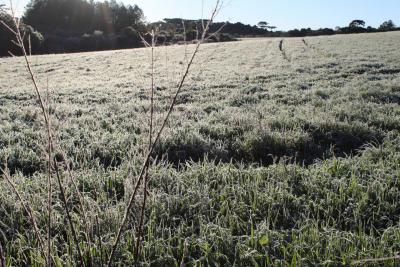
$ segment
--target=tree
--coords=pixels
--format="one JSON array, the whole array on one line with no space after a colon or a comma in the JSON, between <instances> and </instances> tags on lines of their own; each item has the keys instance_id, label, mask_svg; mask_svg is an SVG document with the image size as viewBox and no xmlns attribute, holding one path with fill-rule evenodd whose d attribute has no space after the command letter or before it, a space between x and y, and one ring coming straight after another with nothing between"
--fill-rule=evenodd
<instances>
[{"instance_id":1,"label":"tree","mask_svg":"<svg viewBox=\"0 0 400 267\"><path fill-rule=\"evenodd\" d=\"M349 28L361 28L365 26L365 21L361 20L354 20L349 24Z\"/></svg>"},{"instance_id":2,"label":"tree","mask_svg":"<svg viewBox=\"0 0 400 267\"><path fill-rule=\"evenodd\" d=\"M92 33L96 30L100 30L107 34L121 33L125 27L130 26L138 29L139 26L142 30L144 23L144 18L143 11L136 5L125 5L114 0L102 2L97 1L75 0L31 0L27 7L23 18L24 22L34 27L43 33L63 36L67 37L74 36L81 36L86 33Z\"/></svg>"},{"instance_id":3,"label":"tree","mask_svg":"<svg viewBox=\"0 0 400 267\"><path fill-rule=\"evenodd\" d=\"M0 13L0 20L8 26L6 27L0 23L0 57L9 55L9 53L16 55L21 55L21 49L15 45L16 44L11 41L15 40L15 35L9 30L12 29L13 31L17 30L13 19L11 15L7 14L3 9ZM28 51L28 53L32 51L33 53L38 52L39 47L43 39L42 35L36 31L30 26L23 23L19 23L19 29L23 38L24 43Z\"/></svg>"},{"instance_id":4,"label":"tree","mask_svg":"<svg viewBox=\"0 0 400 267\"><path fill-rule=\"evenodd\" d=\"M395 29L396 27L396 26L393 22L392 20L389 20L384 22L380 25L379 30L384 31L390 31Z\"/></svg>"},{"instance_id":5,"label":"tree","mask_svg":"<svg viewBox=\"0 0 400 267\"><path fill-rule=\"evenodd\" d=\"M269 24L270 23L264 21L260 21L257 25L258 28L266 31L270 30L272 31L278 27L274 26L273 26Z\"/></svg>"},{"instance_id":6,"label":"tree","mask_svg":"<svg viewBox=\"0 0 400 267\"><path fill-rule=\"evenodd\" d=\"M261 29L267 30L269 27L269 23L264 21L261 21L256 25Z\"/></svg>"}]
</instances>

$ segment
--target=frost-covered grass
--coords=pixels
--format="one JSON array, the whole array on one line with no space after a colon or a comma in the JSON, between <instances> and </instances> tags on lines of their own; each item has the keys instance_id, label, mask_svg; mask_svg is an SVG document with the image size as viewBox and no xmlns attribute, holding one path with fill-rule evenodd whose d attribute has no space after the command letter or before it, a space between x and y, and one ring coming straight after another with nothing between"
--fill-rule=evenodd
<instances>
[{"instance_id":1,"label":"frost-covered grass","mask_svg":"<svg viewBox=\"0 0 400 267\"><path fill-rule=\"evenodd\" d=\"M208 44L203 46L166 131L156 149L157 161L151 168L150 194L143 246L139 259L134 259L134 249L139 207L135 206L116 256L116 265L132 265L134 260L145 266L186 266L279 265L346 265L356 260L395 256L400 250L400 65L399 32L355 35L283 40L283 53L279 48L280 39L248 39L232 43ZM150 76L149 49L62 55L34 56L31 60L42 88L49 88L55 131L64 150L72 162L72 170L86 199L93 251L88 251L84 236L85 232L73 190L67 191L86 261L92 256L95 266L105 264L136 175L139 170L147 140ZM44 234L46 223L46 142L39 111L22 58L0 59L0 165L7 165L17 186L34 210ZM33 228L21 205L5 181L0 180L0 243L3 247L7 264L41 266L44 260L39 250ZM185 63L183 46L156 48L156 122L161 121ZM54 191L53 245L57 255L54 260L61 266L76 264L77 255L58 192ZM387 260L386 265L395 264L395 260Z\"/></svg>"}]
</instances>

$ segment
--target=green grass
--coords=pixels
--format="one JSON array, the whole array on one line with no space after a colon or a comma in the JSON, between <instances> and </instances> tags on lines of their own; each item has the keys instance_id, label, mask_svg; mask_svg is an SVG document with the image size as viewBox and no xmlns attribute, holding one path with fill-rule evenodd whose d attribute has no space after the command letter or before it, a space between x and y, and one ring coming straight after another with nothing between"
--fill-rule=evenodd
<instances>
[{"instance_id":1,"label":"green grass","mask_svg":"<svg viewBox=\"0 0 400 267\"><path fill-rule=\"evenodd\" d=\"M307 48L300 38L287 39L282 43L287 61L279 49L280 39L250 39L239 42L204 45L167 128L156 149L157 162L151 167L150 191L143 246L138 260L133 256L139 216L139 200L134 206L115 258L115 265L131 265L136 260L143 266L218 266L246 266L347 265L356 260L396 256L400 251L400 119L399 98L400 67L399 32L388 33L306 38ZM149 49L130 50L66 55L33 56L32 63L43 89L49 83L52 115L60 144L71 160L71 166L87 205L92 251L88 252L84 237L85 232L76 194L66 179L68 203L76 223L85 260L89 261L89 252L96 266L106 263L116 232L146 149L149 100ZM45 134L35 99L21 58L0 59L0 165L7 165L18 188L35 211L41 231L45 234L47 188ZM40 266L44 263L33 228L20 203L4 180L0 180L0 240L5 252L7 266ZM158 124L162 119L183 65L183 46L157 47L155 119ZM53 211L53 241L56 263L60 266L75 266L77 254L63 209L60 193L55 189ZM381 264L394 265L399 261L389 260Z\"/></svg>"}]
</instances>

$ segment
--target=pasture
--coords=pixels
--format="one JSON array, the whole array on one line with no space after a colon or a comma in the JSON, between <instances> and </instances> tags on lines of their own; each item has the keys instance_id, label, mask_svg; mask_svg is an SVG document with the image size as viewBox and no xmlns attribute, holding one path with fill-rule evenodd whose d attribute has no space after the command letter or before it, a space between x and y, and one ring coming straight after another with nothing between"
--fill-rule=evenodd
<instances>
[{"instance_id":1,"label":"pasture","mask_svg":"<svg viewBox=\"0 0 400 267\"><path fill-rule=\"evenodd\" d=\"M202 46L165 130L155 150L148 189L148 207L145 218L144 238L139 256L135 258L134 247L140 211L141 194L134 205L115 257L115 266L133 265L135 261L141 266L247 266L348 265L359 260L393 257L400 252L400 48L400 32L386 33L281 39L245 39L238 42L207 44ZM150 48L74 54L31 56L32 66L44 95L50 104L50 113L57 143L66 154L79 191L84 196L89 226L85 228L76 198L76 191L66 176L63 180L72 217L77 229L80 245L86 262L98 266L106 264L125 206L142 163L147 143L150 102L151 66ZM44 236L47 217L46 134L37 101L22 58L1 58L0 63L0 166L6 166L14 183L32 207ZM33 227L20 202L5 180L0 179L0 243L3 247L6 266L41 266L44 262ZM155 48L155 128L159 127L186 63L193 46L159 47ZM77 254L63 209L61 197L54 180L52 242L54 261L58 266L75 266ZM383 264L394 265L395 259L387 259Z\"/></svg>"}]
</instances>

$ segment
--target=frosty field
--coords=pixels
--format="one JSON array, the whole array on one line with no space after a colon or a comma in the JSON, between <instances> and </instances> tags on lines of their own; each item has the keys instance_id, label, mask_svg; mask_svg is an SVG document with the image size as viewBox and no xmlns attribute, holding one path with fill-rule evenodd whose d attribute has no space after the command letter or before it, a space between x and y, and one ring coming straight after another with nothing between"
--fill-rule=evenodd
<instances>
[{"instance_id":1,"label":"frosty field","mask_svg":"<svg viewBox=\"0 0 400 267\"><path fill-rule=\"evenodd\" d=\"M394 257L400 252L400 32L284 39L280 47L281 39L246 39L236 42L203 45L155 152L155 161L150 170L149 205L146 215L143 248L138 258L134 257L135 235L138 224L140 195L133 209L120 245L115 256L115 266L139 265L144 266L279 266L316 265L333 266L348 265L360 260L390 258L379 263L385 265L400 264ZM89 233L84 229L76 194L68 179L64 179L68 201L78 232L79 241L87 265L100 266L105 265L123 213L146 150L148 115L150 104L149 90L151 82L150 49L128 50L30 57L41 88L48 97L55 135L68 158L80 192L84 195L89 219ZM33 209L40 229L45 237L47 188L46 165L46 137L38 105L22 58L0 58L0 166L7 166L13 180ZM0 179L0 243L3 248L7 266L41 266L44 262L33 228L20 202L5 180ZM157 129L165 113L186 63L185 50L189 55L194 46L156 47L155 76L155 116ZM57 189L54 184L52 247L56 253L54 260L59 267L76 265L77 254ZM87 244L87 234L92 242Z\"/></svg>"}]
</instances>

